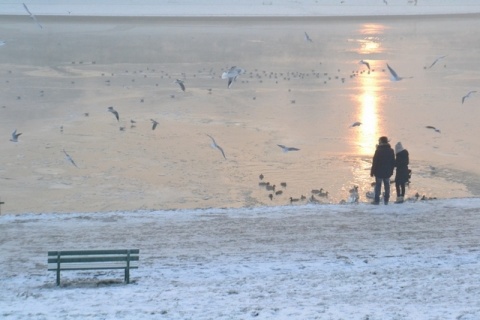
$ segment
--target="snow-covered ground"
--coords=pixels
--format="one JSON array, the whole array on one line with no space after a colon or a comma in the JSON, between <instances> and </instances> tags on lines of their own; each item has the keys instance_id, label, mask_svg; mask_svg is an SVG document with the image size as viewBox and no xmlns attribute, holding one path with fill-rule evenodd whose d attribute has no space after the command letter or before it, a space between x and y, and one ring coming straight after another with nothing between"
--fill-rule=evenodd
<instances>
[{"instance_id":1,"label":"snow-covered ground","mask_svg":"<svg viewBox=\"0 0 480 320\"><path fill-rule=\"evenodd\" d=\"M421 201L396 205L308 205L258 208L173 211L6 215L0 217L1 266L0 319L331 319L480 319L480 199L460 199ZM122 284L123 272L117 270L72 272L62 272L62 286L55 286L55 273L47 271L47 250L95 248L140 248L140 268L131 271L132 284Z\"/></svg>"}]
</instances>

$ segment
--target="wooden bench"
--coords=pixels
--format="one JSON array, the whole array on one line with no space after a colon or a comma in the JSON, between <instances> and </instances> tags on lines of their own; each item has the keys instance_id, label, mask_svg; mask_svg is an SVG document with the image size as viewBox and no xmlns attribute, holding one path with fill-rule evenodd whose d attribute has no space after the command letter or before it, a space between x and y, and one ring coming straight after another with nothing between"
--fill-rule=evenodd
<instances>
[{"instance_id":1,"label":"wooden bench","mask_svg":"<svg viewBox=\"0 0 480 320\"><path fill-rule=\"evenodd\" d=\"M112 269L125 269L125 283L130 283L130 269L137 269L139 260L139 249L126 249L124 250L92 250L58 251L48 251L48 271L56 271L56 283L58 287L60 284L60 271L69 270L89 270Z\"/></svg>"}]
</instances>

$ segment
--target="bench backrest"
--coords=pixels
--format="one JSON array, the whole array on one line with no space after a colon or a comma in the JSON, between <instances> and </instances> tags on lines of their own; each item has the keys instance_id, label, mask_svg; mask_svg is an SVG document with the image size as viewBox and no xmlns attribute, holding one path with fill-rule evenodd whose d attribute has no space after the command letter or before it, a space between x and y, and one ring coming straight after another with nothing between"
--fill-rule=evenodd
<instances>
[{"instance_id":1,"label":"bench backrest","mask_svg":"<svg viewBox=\"0 0 480 320\"><path fill-rule=\"evenodd\" d=\"M59 251L48 251L48 271L61 270L72 270L95 269L129 269L138 268L139 254L139 249L126 249L122 250L81 250Z\"/></svg>"}]
</instances>

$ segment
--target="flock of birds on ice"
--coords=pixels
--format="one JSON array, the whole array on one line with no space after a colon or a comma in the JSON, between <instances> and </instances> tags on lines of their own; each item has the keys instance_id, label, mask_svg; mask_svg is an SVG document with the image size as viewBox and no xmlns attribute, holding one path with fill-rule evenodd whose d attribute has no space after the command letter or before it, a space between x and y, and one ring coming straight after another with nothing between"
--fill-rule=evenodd
<instances>
[{"instance_id":1,"label":"flock of birds on ice","mask_svg":"<svg viewBox=\"0 0 480 320\"><path fill-rule=\"evenodd\" d=\"M311 196L302 195L298 197L289 197L290 203L301 201L308 201L312 203L319 203L322 201L317 198L328 198L328 191L322 188L311 190ZM246 73L245 69L233 65L231 68L222 72L221 79L226 80L226 85L229 90L237 80L237 79ZM262 173L258 178L260 179L259 186L264 188L269 192L268 195L271 201L276 196L282 195L287 186L286 182L280 182L280 190L275 185L265 181ZM359 199L358 186L353 186L349 191L349 195L348 200L342 200L341 203L356 203ZM409 76L400 76L387 62L386 66L389 73L391 81L399 81L413 77ZM206 134L210 141L213 148L219 151L224 160L227 160L227 156L223 148L217 142L213 136ZM37 26L42 30L43 27L35 16L29 9L25 3L23 3L24 9ZM285 153L289 152L300 151L300 148L278 144L278 147ZM366 69L360 73L366 72L369 74L375 70L371 68L369 61L364 60L360 60L359 64L365 66ZM10 141L16 143L19 141L19 137L23 134L15 129L11 135ZM429 69L435 66L441 60L447 57L447 55L443 55L436 58L429 66L425 66L424 69ZM113 114L116 120L120 122L120 114L112 105L106 110ZM471 90L461 97L461 103L464 104L477 90ZM173 82L177 84L182 92L186 92L185 80L177 79ZM66 160L74 166L78 168L77 164L71 156L63 149ZM421 196L417 193L415 196L410 198L411 201L433 199ZM153 131L157 128L159 122L154 119L150 119ZM306 42L314 42L307 32L304 32L304 38ZM425 127L441 134L440 129L433 126L429 125ZM358 120L350 125L351 128L363 125ZM136 124L136 120L130 120L132 129ZM373 197L373 191L368 191L367 197ZM5 41L0 41L0 46L5 45ZM124 131L126 127L120 127L120 131ZM345 78L340 78L343 83ZM355 77L355 73L349 77ZM290 103L296 103L293 99ZM63 132L63 125L60 130ZM382 2L389 4L385 0ZM88 112L83 115L88 116ZM381 71L386 72L385 68ZM331 76L327 79L331 80ZM210 93L212 89L209 89Z\"/></svg>"},{"instance_id":2,"label":"flock of birds on ice","mask_svg":"<svg viewBox=\"0 0 480 320\"><path fill-rule=\"evenodd\" d=\"M288 199L291 204L299 202L315 204L329 203L328 197L330 192L322 188L316 189L317 188L311 190L309 195L302 194L296 197L290 196ZM258 183L259 187L264 188L267 192L267 196L272 202L274 198L285 195L287 187L287 182L283 181L279 183L280 187L277 187L277 185L265 180L265 176L260 173L259 178L260 182ZM355 185L348 190L348 198L340 200L339 204L354 204L359 203L360 197L359 187ZM435 200L437 197L428 197L425 195L420 195L417 191L413 196L407 197L404 201L411 202L430 200ZM366 192L365 196L369 199L374 199L375 192L374 191L375 182L371 183L372 190ZM433 173L435 168L431 167ZM383 192L380 198L383 199ZM410 183L408 180L407 187ZM395 181L391 181L392 185Z\"/></svg>"}]
</instances>

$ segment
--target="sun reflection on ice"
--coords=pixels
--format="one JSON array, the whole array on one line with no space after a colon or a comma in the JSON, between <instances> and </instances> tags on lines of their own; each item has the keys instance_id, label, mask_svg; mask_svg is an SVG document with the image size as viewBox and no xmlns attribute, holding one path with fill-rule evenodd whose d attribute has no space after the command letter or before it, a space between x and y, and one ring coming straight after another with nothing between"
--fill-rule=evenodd
<instances>
[{"instance_id":1,"label":"sun reflection on ice","mask_svg":"<svg viewBox=\"0 0 480 320\"><path fill-rule=\"evenodd\" d=\"M361 78L361 89L363 92L359 95L358 100L357 118L359 119L362 124L361 128L357 132L355 139L358 148L357 153L364 155L371 155L375 150L374 142L375 142L380 130L378 116L378 109L379 99L378 92L380 88L377 86L378 82L373 74Z\"/></svg>"},{"instance_id":2,"label":"sun reflection on ice","mask_svg":"<svg viewBox=\"0 0 480 320\"><path fill-rule=\"evenodd\" d=\"M372 72L364 72L359 75L359 94L356 102L357 106L356 117L362 124L356 134L355 139L358 153L362 155L373 155L376 141L383 131L379 118L381 98L380 93L382 89L380 73L374 72L376 63L375 60L368 59L368 55L377 54L383 52L380 35L383 33L386 27L378 24L363 24L359 32L365 37L359 43L358 53L364 56L362 60L368 61Z\"/></svg>"},{"instance_id":3,"label":"sun reflection on ice","mask_svg":"<svg viewBox=\"0 0 480 320\"><path fill-rule=\"evenodd\" d=\"M357 51L360 54L366 55L367 54L376 54L384 52L384 50L381 44L382 40L380 35L383 34L387 27L385 25L377 24L364 24L359 31L363 38L357 40L360 46Z\"/></svg>"}]
</instances>

